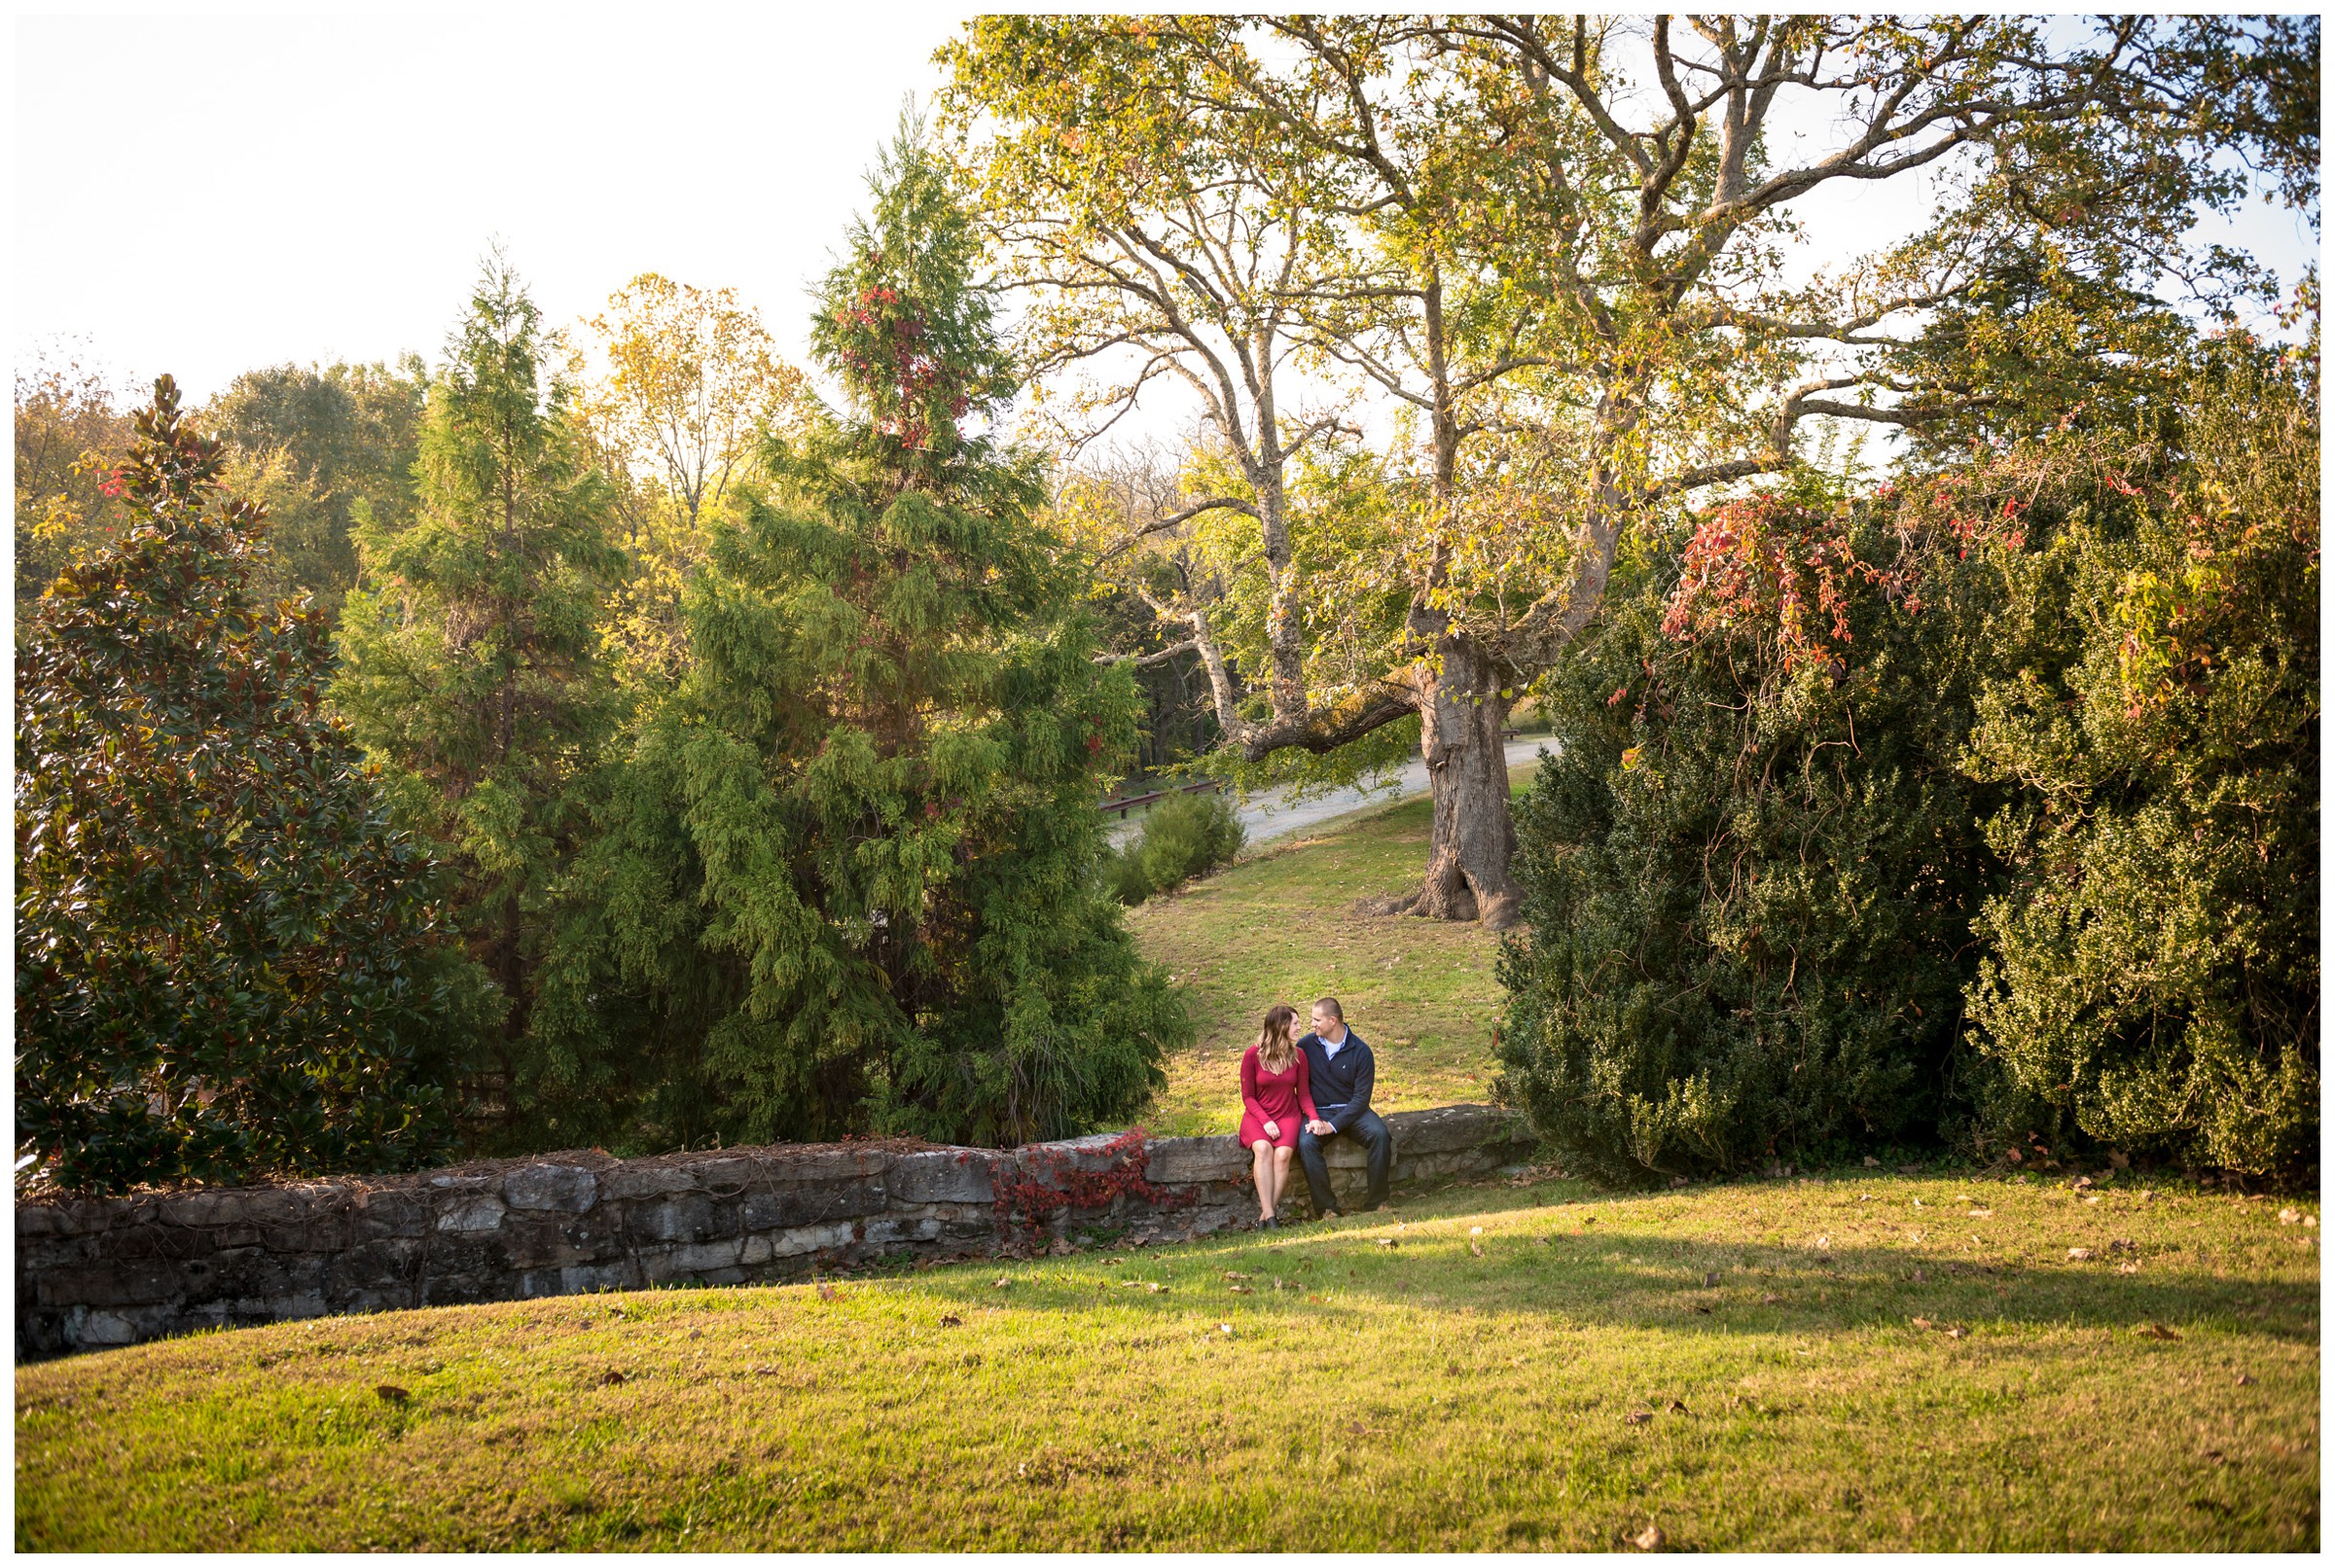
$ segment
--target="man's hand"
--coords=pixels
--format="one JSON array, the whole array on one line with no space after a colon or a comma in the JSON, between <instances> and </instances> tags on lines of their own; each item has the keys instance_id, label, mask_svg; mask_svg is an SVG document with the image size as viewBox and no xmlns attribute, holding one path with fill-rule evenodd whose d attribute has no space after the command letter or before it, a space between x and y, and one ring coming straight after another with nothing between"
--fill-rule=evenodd
<instances>
[{"instance_id":1,"label":"man's hand","mask_svg":"<svg viewBox=\"0 0 2335 1568\"><path fill-rule=\"evenodd\" d=\"M1318 1137L1326 1137L1334 1134L1336 1129L1332 1123L1325 1120L1316 1120L1307 1124L1307 1130Z\"/></svg>"},{"instance_id":2,"label":"man's hand","mask_svg":"<svg viewBox=\"0 0 2335 1568\"><path fill-rule=\"evenodd\" d=\"M1277 1140L1279 1128L1276 1121L1267 1120L1263 1124L1263 1131L1268 1139Z\"/></svg>"}]
</instances>

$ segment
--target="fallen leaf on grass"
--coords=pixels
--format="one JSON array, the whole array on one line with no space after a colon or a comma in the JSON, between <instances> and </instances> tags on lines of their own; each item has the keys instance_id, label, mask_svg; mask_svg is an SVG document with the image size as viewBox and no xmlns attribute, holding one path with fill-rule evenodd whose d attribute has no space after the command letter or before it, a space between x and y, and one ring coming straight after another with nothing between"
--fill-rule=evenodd
<instances>
[{"instance_id":1,"label":"fallen leaf on grass","mask_svg":"<svg viewBox=\"0 0 2335 1568\"><path fill-rule=\"evenodd\" d=\"M2280 1210L2277 1218L2281 1225L2293 1225L2299 1223L2301 1216L2299 1210L2290 1207Z\"/></svg>"},{"instance_id":2,"label":"fallen leaf on grass","mask_svg":"<svg viewBox=\"0 0 2335 1568\"><path fill-rule=\"evenodd\" d=\"M1691 1411L1681 1401L1671 1400L1665 1408L1669 1412L1681 1415L1692 1415Z\"/></svg>"},{"instance_id":3,"label":"fallen leaf on grass","mask_svg":"<svg viewBox=\"0 0 2335 1568\"><path fill-rule=\"evenodd\" d=\"M2177 1340L2182 1337L2178 1333L2162 1324L2152 1323L2135 1329L2136 1334L2141 1336L2164 1340Z\"/></svg>"},{"instance_id":4,"label":"fallen leaf on grass","mask_svg":"<svg viewBox=\"0 0 2335 1568\"><path fill-rule=\"evenodd\" d=\"M1149 1293L1158 1294L1167 1292L1170 1286L1158 1282L1148 1281L1144 1283Z\"/></svg>"},{"instance_id":5,"label":"fallen leaf on grass","mask_svg":"<svg viewBox=\"0 0 2335 1568\"><path fill-rule=\"evenodd\" d=\"M2070 1261L2090 1261L2094 1255L2093 1249L2078 1246L2068 1248L2066 1255Z\"/></svg>"},{"instance_id":6,"label":"fallen leaf on grass","mask_svg":"<svg viewBox=\"0 0 2335 1568\"><path fill-rule=\"evenodd\" d=\"M1227 1287L1231 1293L1239 1294L1254 1294L1253 1287L1238 1284Z\"/></svg>"},{"instance_id":7,"label":"fallen leaf on grass","mask_svg":"<svg viewBox=\"0 0 2335 1568\"><path fill-rule=\"evenodd\" d=\"M2133 1262L2126 1262L2118 1265L2118 1272L2124 1274L2137 1274L2139 1270L2139 1265Z\"/></svg>"},{"instance_id":8,"label":"fallen leaf on grass","mask_svg":"<svg viewBox=\"0 0 2335 1568\"><path fill-rule=\"evenodd\" d=\"M375 1392L381 1401L393 1405L403 1405L410 1399L409 1390L397 1385L384 1383L377 1386Z\"/></svg>"},{"instance_id":9,"label":"fallen leaf on grass","mask_svg":"<svg viewBox=\"0 0 2335 1568\"><path fill-rule=\"evenodd\" d=\"M1875 1158L1867 1155L1863 1159L1863 1167L1869 1169L1881 1169L1882 1162Z\"/></svg>"},{"instance_id":10,"label":"fallen leaf on grass","mask_svg":"<svg viewBox=\"0 0 2335 1568\"><path fill-rule=\"evenodd\" d=\"M1665 1544L1667 1538L1658 1526L1650 1524L1642 1531L1627 1538L1629 1543L1638 1550L1650 1551L1660 1550Z\"/></svg>"},{"instance_id":11,"label":"fallen leaf on grass","mask_svg":"<svg viewBox=\"0 0 2335 1568\"><path fill-rule=\"evenodd\" d=\"M1256 1277L1251 1273L1233 1270L1224 1270L1223 1277L1229 1280L1244 1281Z\"/></svg>"},{"instance_id":12,"label":"fallen leaf on grass","mask_svg":"<svg viewBox=\"0 0 2335 1568\"><path fill-rule=\"evenodd\" d=\"M1642 1425L1650 1423L1652 1419L1652 1411L1636 1410L1626 1413L1624 1419L1626 1424L1634 1425Z\"/></svg>"},{"instance_id":13,"label":"fallen leaf on grass","mask_svg":"<svg viewBox=\"0 0 2335 1568\"><path fill-rule=\"evenodd\" d=\"M953 1313L940 1317L939 1326L946 1328L961 1327L962 1319Z\"/></svg>"},{"instance_id":14,"label":"fallen leaf on grass","mask_svg":"<svg viewBox=\"0 0 2335 1568\"><path fill-rule=\"evenodd\" d=\"M1968 1217L1977 1218L1985 1218L1992 1217L1993 1209L1986 1207L1974 1207L1968 1210Z\"/></svg>"},{"instance_id":15,"label":"fallen leaf on grass","mask_svg":"<svg viewBox=\"0 0 2335 1568\"><path fill-rule=\"evenodd\" d=\"M1349 1422L1347 1429L1349 1434L1357 1437L1366 1435L1368 1429L1359 1420Z\"/></svg>"},{"instance_id":16,"label":"fallen leaf on grass","mask_svg":"<svg viewBox=\"0 0 2335 1568\"><path fill-rule=\"evenodd\" d=\"M1761 1300L1762 1304L1771 1305L1781 1303L1783 1300L1780 1296L1770 1293L1763 1293Z\"/></svg>"},{"instance_id":17,"label":"fallen leaf on grass","mask_svg":"<svg viewBox=\"0 0 2335 1568\"><path fill-rule=\"evenodd\" d=\"M1480 1243L1470 1241L1469 1248L1471 1254L1477 1257L1485 1256L1484 1249Z\"/></svg>"},{"instance_id":18,"label":"fallen leaf on grass","mask_svg":"<svg viewBox=\"0 0 2335 1568\"><path fill-rule=\"evenodd\" d=\"M833 1285L822 1281L817 1284L818 1295L822 1301L832 1301L838 1299L838 1294Z\"/></svg>"},{"instance_id":19,"label":"fallen leaf on grass","mask_svg":"<svg viewBox=\"0 0 2335 1568\"><path fill-rule=\"evenodd\" d=\"M1377 1238L1376 1244L1382 1247L1394 1248L1399 1246L1399 1241L1393 1238Z\"/></svg>"},{"instance_id":20,"label":"fallen leaf on grass","mask_svg":"<svg viewBox=\"0 0 2335 1568\"><path fill-rule=\"evenodd\" d=\"M1964 1327L1957 1326L1945 1330L1948 1338L1958 1339L1966 1336L1968 1332Z\"/></svg>"},{"instance_id":21,"label":"fallen leaf on grass","mask_svg":"<svg viewBox=\"0 0 2335 1568\"><path fill-rule=\"evenodd\" d=\"M1233 1336L1235 1333L1234 1326L1229 1323L1220 1323L1218 1327L1221 1333L1228 1337Z\"/></svg>"},{"instance_id":22,"label":"fallen leaf on grass","mask_svg":"<svg viewBox=\"0 0 2335 1568\"><path fill-rule=\"evenodd\" d=\"M1829 1250L1831 1245L1829 1235L1819 1235L1815 1240L1814 1245L1817 1250Z\"/></svg>"},{"instance_id":23,"label":"fallen leaf on grass","mask_svg":"<svg viewBox=\"0 0 2335 1568\"><path fill-rule=\"evenodd\" d=\"M623 1384L627 1379L625 1373L620 1371L610 1370L602 1373L597 1380L598 1386L611 1386Z\"/></svg>"},{"instance_id":24,"label":"fallen leaf on grass","mask_svg":"<svg viewBox=\"0 0 2335 1568\"><path fill-rule=\"evenodd\" d=\"M1535 1244L1544 1247L1552 1246L1553 1237L1545 1235L1534 1238Z\"/></svg>"},{"instance_id":25,"label":"fallen leaf on grass","mask_svg":"<svg viewBox=\"0 0 2335 1568\"><path fill-rule=\"evenodd\" d=\"M2241 1372L2236 1380L2239 1386L2252 1385L2255 1381L2250 1375Z\"/></svg>"},{"instance_id":26,"label":"fallen leaf on grass","mask_svg":"<svg viewBox=\"0 0 2335 1568\"><path fill-rule=\"evenodd\" d=\"M1912 1326L1924 1331L1933 1329L1936 1325L1926 1318L1918 1316L1911 1319Z\"/></svg>"}]
</instances>

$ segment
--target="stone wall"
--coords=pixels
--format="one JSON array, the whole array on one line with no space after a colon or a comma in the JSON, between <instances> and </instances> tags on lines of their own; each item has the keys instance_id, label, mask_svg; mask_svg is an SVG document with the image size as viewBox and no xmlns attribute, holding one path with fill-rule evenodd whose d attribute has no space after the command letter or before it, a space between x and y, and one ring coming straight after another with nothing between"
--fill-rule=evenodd
<instances>
[{"instance_id":1,"label":"stone wall","mask_svg":"<svg viewBox=\"0 0 2335 1568\"><path fill-rule=\"evenodd\" d=\"M996 1199L1032 1181L1057 1189L1122 1186L1133 1163L1109 1135L1006 1151L877 1145L736 1150L621 1161L599 1154L560 1155L384 1178L338 1179L261 1189L204 1189L106 1199L20 1199L16 1210L17 1353L19 1361L195 1331L322 1315L694 1283L720 1285L781 1280L885 1262L1067 1250L1110 1231L1136 1245L1254 1224L1246 1157L1230 1136L1144 1140L1140 1146L1153 1198L1123 1191L1094 1206L1058 1208L1039 1229L1001 1220ZM1519 1117L1487 1106L1388 1114L1396 1144L1396 1193L1485 1174L1528 1158L1532 1143ZM1362 1152L1343 1138L1329 1149L1333 1180L1345 1201L1360 1195Z\"/></svg>"}]
</instances>

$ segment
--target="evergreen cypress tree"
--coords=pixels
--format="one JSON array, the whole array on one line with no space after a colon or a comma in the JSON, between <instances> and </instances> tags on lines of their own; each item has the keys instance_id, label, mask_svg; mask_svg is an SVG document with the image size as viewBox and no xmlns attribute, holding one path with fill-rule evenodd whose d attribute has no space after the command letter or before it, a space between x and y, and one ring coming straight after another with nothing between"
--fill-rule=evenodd
<instances>
[{"instance_id":1,"label":"evergreen cypress tree","mask_svg":"<svg viewBox=\"0 0 2335 1568\"><path fill-rule=\"evenodd\" d=\"M979 243L938 165L905 129L876 179L874 211L826 283L813 344L857 409L764 454L770 484L740 524L720 530L683 607L693 662L677 692L635 723L601 839L583 867L538 1019L552 1055L543 1110L557 1137L647 1143L817 1137L869 1129L1005 1143L1076 1131L1130 1115L1160 1079L1156 1061L1189 1027L1163 973L1139 957L1096 873L1103 846L1095 801L1105 768L1132 747L1141 697L1124 670L1099 668L1076 588L1032 516L1044 498L1038 463L967 430L1013 390L973 269Z\"/></svg>"},{"instance_id":2,"label":"evergreen cypress tree","mask_svg":"<svg viewBox=\"0 0 2335 1568\"><path fill-rule=\"evenodd\" d=\"M461 871L460 916L472 946L508 1002L500 1049L478 1087L508 1123L531 1007L548 897L584 826L579 784L597 758L613 718L611 688L597 660L599 601L623 563L612 542L612 499L572 420L570 387L543 368L551 342L521 282L499 256L491 258L430 390L420 444L418 516L402 528L366 514L357 527L363 576L342 609L341 668L332 697L393 781L401 804Z\"/></svg>"},{"instance_id":3,"label":"evergreen cypress tree","mask_svg":"<svg viewBox=\"0 0 2335 1568\"><path fill-rule=\"evenodd\" d=\"M69 566L40 601L18 664L17 1140L19 1155L68 1190L115 1191L143 1182L244 1179L270 1172L394 1168L427 1159L449 1141L454 1070L491 1016L490 988L448 927L437 868L412 836L395 828L353 742L320 705L331 659L327 616L318 608L261 603L250 591L263 513L222 491L220 445L181 424L177 387L162 377L126 459L105 481L133 517L125 538Z\"/></svg>"}]
</instances>

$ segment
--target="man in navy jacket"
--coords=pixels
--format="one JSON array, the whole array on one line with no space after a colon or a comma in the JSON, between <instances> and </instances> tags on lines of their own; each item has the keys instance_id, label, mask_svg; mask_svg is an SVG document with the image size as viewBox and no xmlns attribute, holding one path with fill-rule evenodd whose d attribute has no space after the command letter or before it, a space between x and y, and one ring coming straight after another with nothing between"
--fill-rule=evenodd
<instances>
[{"instance_id":1,"label":"man in navy jacket","mask_svg":"<svg viewBox=\"0 0 2335 1568\"><path fill-rule=\"evenodd\" d=\"M1320 1118L1302 1128L1297 1145L1317 1217L1339 1214L1322 1149L1324 1141L1341 1134L1358 1139L1365 1147L1368 1177L1364 1210L1374 1210L1386 1203L1393 1150L1392 1134L1369 1104L1375 1077L1375 1065L1370 1047L1345 1025L1341 1005L1335 998L1324 997L1312 1005L1312 1031L1298 1042L1308 1060L1310 1091Z\"/></svg>"}]
</instances>

